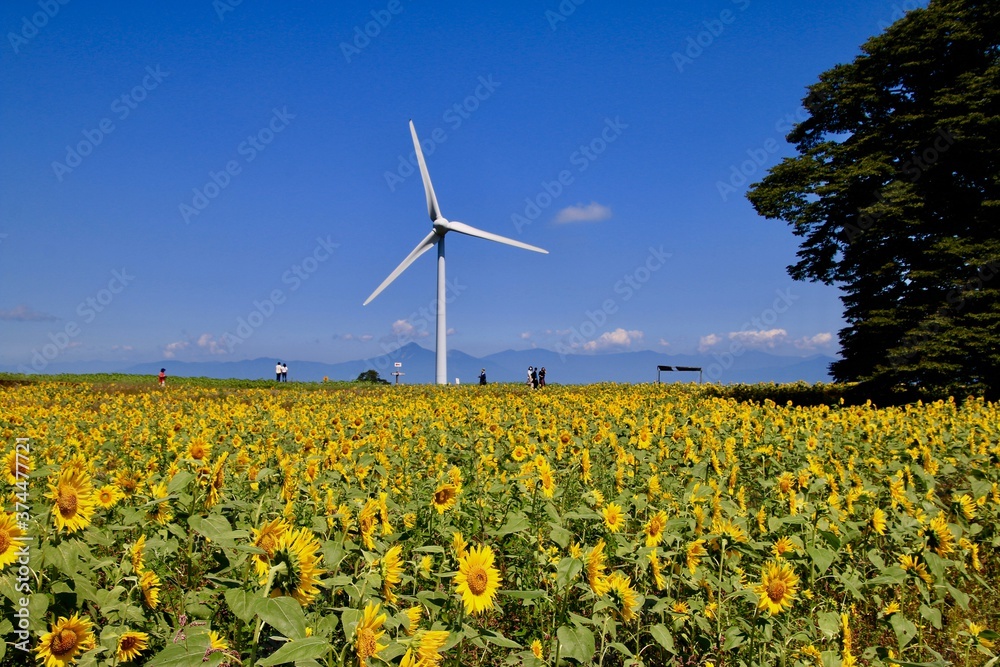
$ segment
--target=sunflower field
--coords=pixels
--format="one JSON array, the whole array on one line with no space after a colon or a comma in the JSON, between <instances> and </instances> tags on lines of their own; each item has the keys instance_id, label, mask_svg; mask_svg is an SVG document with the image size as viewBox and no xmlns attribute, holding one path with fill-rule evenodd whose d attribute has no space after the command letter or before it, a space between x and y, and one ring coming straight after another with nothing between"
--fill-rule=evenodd
<instances>
[{"instance_id":1,"label":"sunflower field","mask_svg":"<svg viewBox=\"0 0 1000 667\"><path fill-rule=\"evenodd\" d=\"M997 661L1000 483L1000 409L974 399L882 408L870 404L804 407L737 401L691 385L597 385L581 387L356 387L307 385L278 388L173 383L163 389L112 382L0 382L3 507L0 518L0 665L309 666L562 665L992 665Z\"/></svg>"}]
</instances>

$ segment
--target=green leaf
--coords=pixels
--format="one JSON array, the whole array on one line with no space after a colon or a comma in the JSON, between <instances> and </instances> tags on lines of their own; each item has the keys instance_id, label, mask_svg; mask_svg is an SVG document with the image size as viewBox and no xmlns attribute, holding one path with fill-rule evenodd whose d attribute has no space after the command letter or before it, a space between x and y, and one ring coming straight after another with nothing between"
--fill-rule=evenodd
<instances>
[{"instance_id":1,"label":"green leaf","mask_svg":"<svg viewBox=\"0 0 1000 667\"><path fill-rule=\"evenodd\" d=\"M956 588L950 584L946 584L949 592L955 600L958 605L964 610L968 610L969 600L970 602L970 596L966 593Z\"/></svg>"},{"instance_id":2,"label":"green leaf","mask_svg":"<svg viewBox=\"0 0 1000 667\"><path fill-rule=\"evenodd\" d=\"M589 629L579 626L561 626L557 631L560 655L568 659L573 659L580 663L590 663L596 650L595 637Z\"/></svg>"},{"instance_id":3,"label":"green leaf","mask_svg":"<svg viewBox=\"0 0 1000 667\"><path fill-rule=\"evenodd\" d=\"M299 639L305 637L306 622L304 613L299 602L293 598L284 596L267 599L265 603L257 608L257 615L279 632L290 639Z\"/></svg>"},{"instance_id":4,"label":"green leaf","mask_svg":"<svg viewBox=\"0 0 1000 667\"><path fill-rule=\"evenodd\" d=\"M510 516L505 525L492 534L498 537L526 530L530 528L530 522L528 518L524 513L519 512Z\"/></svg>"},{"instance_id":5,"label":"green leaf","mask_svg":"<svg viewBox=\"0 0 1000 667\"><path fill-rule=\"evenodd\" d=\"M263 599L256 595L251 594L241 589L230 589L225 592L224 597L231 611L243 622L248 622L256 615L258 608L262 606L265 602Z\"/></svg>"},{"instance_id":6,"label":"green leaf","mask_svg":"<svg viewBox=\"0 0 1000 667\"><path fill-rule=\"evenodd\" d=\"M658 624L650 627L650 632L654 640L670 653L676 655L673 638L669 629L664 624Z\"/></svg>"},{"instance_id":7,"label":"green leaf","mask_svg":"<svg viewBox=\"0 0 1000 667\"><path fill-rule=\"evenodd\" d=\"M932 624L935 629L942 630L942 615L940 610L936 608L930 607L928 605L922 604L919 611L922 618L923 618Z\"/></svg>"},{"instance_id":8,"label":"green leaf","mask_svg":"<svg viewBox=\"0 0 1000 667\"><path fill-rule=\"evenodd\" d=\"M572 538L572 533L561 525L554 523L549 523L552 527L550 534L550 539L562 548L567 548Z\"/></svg>"},{"instance_id":9,"label":"green leaf","mask_svg":"<svg viewBox=\"0 0 1000 667\"><path fill-rule=\"evenodd\" d=\"M487 630L484 630L481 635L486 641L504 648L519 649L523 647L520 644L505 637L499 633Z\"/></svg>"},{"instance_id":10,"label":"green leaf","mask_svg":"<svg viewBox=\"0 0 1000 667\"><path fill-rule=\"evenodd\" d=\"M818 547L809 547L807 552L817 568L817 574L821 577L838 556L836 552Z\"/></svg>"},{"instance_id":11,"label":"green leaf","mask_svg":"<svg viewBox=\"0 0 1000 667\"><path fill-rule=\"evenodd\" d=\"M195 478L194 474L188 471L178 471L168 484L167 488L168 494L175 494L184 490Z\"/></svg>"},{"instance_id":12,"label":"green leaf","mask_svg":"<svg viewBox=\"0 0 1000 667\"><path fill-rule=\"evenodd\" d=\"M147 663L147 667L202 667L210 663L202 663L205 653L209 646L209 639L207 634L199 634L177 644L168 644L164 650L157 654ZM223 657L221 653L216 655Z\"/></svg>"},{"instance_id":13,"label":"green leaf","mask_svg":"<svg viewBox=\"0 0 1000 667\"><path fill-rule=\"evenodd\" d=\"M623 644L620 642L614 642L608 645L623 655L629 657L633 656L632 652Z\"/></svg>"},{"instance_id":14,"label":"green leaf","mask_svg":"<svg viewBox=\"0 0 1000 667\"><path fill-rule=\"evenodd\" d=\"M917 634L917 627L901 613L897 613L891 617L890 622L896 634L900 649L904 648Z\"/></svg>"},{"instance_id":15,"label":"green leaf","mask_svg":"<svg viewBox=\"0 0 1000 667\"><path fill-rule=\"evenodd\" d=\"M517 599L535 599L545 597L546 595L545 591L539 590L534 590L529 591L509 590L500 590L497 594Z\"/></svg>"},{"instance_id":16,"label":"green leaf","mask_svg":"<svg viewBox=\"0 0 1000 667\"><path fill-rule=\"evenodd\" d=\"M817 624L820 630L828 639L838 636L840 632L840 618L838 614L834 612L821 612L817 614Z\"/></svg>"},{"instance_id":17,"label":"green leaf","mask_svg":"<svg viewBox=\"0 0 1000 667\"><path fill-rule=\"evenodd\" d=\"M268 657L260 659L255 663L260 667L268 667L303 660L310 660L318 658L326 654L332 649L332 645L322 637L306 637L288 642Z\"/></svg>"},{"instance_id":18,"label":"green leaf","mask_svg":"<svg viewBox=\"0 0 1000 667\"><path fill-rule=\"evenodd\" d=\"M558 589L563 589L570 585L583 568L583 563L580 559L569 557L562 558L557 566L556 585Z\"/></svg>"},{"instance_id":19,"label":"green leaf","mask_svg":"<svg viewBox=\"0 0 1000 667\"><path fill-rule=\"evenodd\" d=\"M746 636L740 628L734 626L729 628L725 632L725 641L723 645L723 650L730 651L744 644L746 639Z\"/></svg>"}]
</instances>

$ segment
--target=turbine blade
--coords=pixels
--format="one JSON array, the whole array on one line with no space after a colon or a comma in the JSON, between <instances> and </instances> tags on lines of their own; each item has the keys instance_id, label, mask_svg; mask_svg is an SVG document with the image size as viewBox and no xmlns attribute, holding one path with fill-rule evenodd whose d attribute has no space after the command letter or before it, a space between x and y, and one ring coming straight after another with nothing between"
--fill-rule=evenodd
<instances>
[{"instance_id":1,"label":"turbine blade","mask_svg":"<svg viewBox=\"0 0 1000 667\"><path fill-rule=\"evenodd\" d=\"M374 299L419 257L436 244L439 238L436 233L430 232L416 247L379 286L368 298L363 305L367 305Z\"/></svg>"},{"instance_id":2,"label":"turbine blade","mask_svg":"<svg viewBox=\"0 0 1000 667\"><path fill-rule=\"evenodd\" d=\"M425 191L429 215L432 222L437 220L441 215L435 193L433 188L417 134L413 123L411 119L409 125Z\"/></svg>"},{"instance_id":3,"label":"turbine blade","mask_svg":"<svg viewBox=\"0 0 1000 667\"><path fill-rule=\"evenodd\" d=\"M476 237L501 243L528 250L545 254L549 254L547 250L502 236L480 230L464 223L452 221L447 221L447 227L449 230Z\"/></svg>"}]
</instances>

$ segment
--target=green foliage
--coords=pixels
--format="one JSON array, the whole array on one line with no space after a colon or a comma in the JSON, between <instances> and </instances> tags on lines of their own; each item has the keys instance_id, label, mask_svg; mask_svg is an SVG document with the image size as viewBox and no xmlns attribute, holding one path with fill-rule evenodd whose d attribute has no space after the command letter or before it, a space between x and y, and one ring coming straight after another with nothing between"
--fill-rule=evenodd
<instances>
[{"instance_id":1,"label":"green foliage","mask_svg":"<svg viewBox=\"0 0 1000 667\"><path fill-rule=\"evenodd\" d=\"M927 7L913 11L862 47L863 53L851 63L823 72L804 102L810 116L788 135L799 155L784 160L747 194L759 214L787 222L802 240L795 264L788 268L793 278L835 284L843 288L846 326L839 334L843 357L830 367L836 380L861 382L865 393L874 399L889 396L893 401L946 396L997 395L1000 389L1000 238L996 221L1000 205L1000 4L978 0L932 0Z\"/></svg>"},{"instance_id":2,"label":"green foliage","mask_svg":"<svg viewBox=\"0 0 1000 667\"><path fill-rule=\"evenodd\" d=\"M363 382L377 384L390 384L387 380L381 378L377 370L369 369L359 374L355 382Z\"/></svg>"}]
</instances>

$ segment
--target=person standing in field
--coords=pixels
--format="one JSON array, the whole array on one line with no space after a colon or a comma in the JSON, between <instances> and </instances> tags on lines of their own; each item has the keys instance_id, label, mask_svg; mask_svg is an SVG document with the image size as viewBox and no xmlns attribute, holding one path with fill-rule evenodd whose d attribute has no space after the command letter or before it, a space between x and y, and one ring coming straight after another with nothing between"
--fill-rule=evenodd
<instances>
[{"instance_id":1,"label":"person standing in field","mask_svg":"<svg viewBox=\"0 0 1000 667\"><path fill-rule=\"evenodd\" d=\"M530 378L531 384L533 389L537 389L539 385L539 379L538 372L537 368L533 368L531 372Z\"/></svg>"},{"instance_id":2,"label":"person standing in field","mask_svg":"<svg viewBox=\"0 0 1000 667\"><path fill-rule=\"evenodd\" d=\"M483 367L479 376L479 384L481 385L485 385L487 384L485 367L484 369Z\"/></svg>"},{"instance_id":3,"label":"person standing in field","mask_svg":"<svg viewBox=\"0 0 1000 667\"><path fill-rule=\"evenodd\" d=\"M288 368L287 364L283 363L282 362L281 373L281 381L283 382L287 382L287 378Z\"/></svg>"},{"instance_id":4,"label":"person standing in field","mask_svg":"<svg viewBox=\"0 0 1000 667\"><path fill-rule=\"evenodd\" d=\"M541 367L541 368L538 374L539 386L544 387L545 385L545 379L546 371L545 367Z\"/></svg>"},{"instance_id":5,"label":"person standing in field","mask_svg":"<svg viewBox=\"0 0 1000 667\"><path fill-rule=\"evenodd\" d=\"M281 381L282 367L282 362L278 361L275 368L276 377L276 381L279 382Z\"/></svg>"},{"instance_id":6,"label":"person standing in field","mask_svg":"<svg viewBox=\"0 0 1000 667\"><path fill-rule=\"evenodd\" d=\"M165 386L166 377L165 368L161 368L158 377L158 382L159 386Z\"/></svg>"},{"instance_id":7,"label":"person standing in field","mask_svg":"<svg viewBox=\"0 0 1000 667\"><path fill-rule=\"evenodd\" d=\"M530 388L532 385L532 379L533 367L529 366L527 370L527 379L526 383Z\"/></svg>"}]
</instances>

